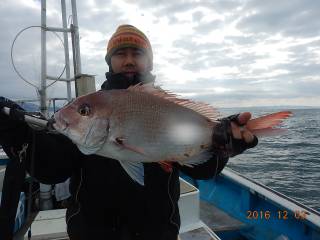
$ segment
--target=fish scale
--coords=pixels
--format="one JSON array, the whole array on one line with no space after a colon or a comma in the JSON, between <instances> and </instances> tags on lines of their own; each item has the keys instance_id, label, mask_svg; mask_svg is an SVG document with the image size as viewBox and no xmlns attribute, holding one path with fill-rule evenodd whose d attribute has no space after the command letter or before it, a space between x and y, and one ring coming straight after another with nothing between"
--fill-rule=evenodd
<instances>
[{"instance_id":1,"label":"fish scale","mask_svg":"<svg viewBox=\"0 0 320 240\"><path fill-rule=\"evenodd\" d=\"M145 157L135 153L131 156L133 161L143 161L150 162L164 160L168 159L168 155L173 156L177 155L186 159L185 153L192 155L190 148L195 148L195 146L188 144L178 144L177 142L173 143L169 136L170 132L170 125L167 120L170 119L177 119L176 115L181 115L176 124L181 123L187 116L191 117L196 114L188 109L183 108L171 102L165 101L159 98L151 98L147 95L139 92L134 94L129 93L121 96L121 101L115 101L115 107L113 113L115 117L121 124L117 124L114 129L111 130L112 134L124 137L129 145L133 145L145 149ZM209 126L206 126L209 128L203 131L209 133L207 137L208 141L211 141L210 136L210 131ZM202 120L203 124L206 122L204 117L198 115L197 118ZM131 137L137 135L137 132L141 132L138 139ZM197 146L198 151L203 150L198 147ZM128 125L123 125L124 122ZM172 156L170 160L174 159ZM202 144L196 144L200 146Z\"/></svg>"}]
</instances>

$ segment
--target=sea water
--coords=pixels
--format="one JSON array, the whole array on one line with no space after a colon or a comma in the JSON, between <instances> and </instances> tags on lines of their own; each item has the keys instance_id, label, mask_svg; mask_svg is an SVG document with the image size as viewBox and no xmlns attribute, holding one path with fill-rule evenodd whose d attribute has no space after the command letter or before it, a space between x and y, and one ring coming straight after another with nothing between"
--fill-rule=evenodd
<instances>
[{"instance_id":1,"label":"sea water","mask_svg":"<svg viewBox=\"0 0 320 240\"><path fill-rule=\"evenodd\" d=\"M219 110L225 115L247 111L252 112L254 116L259 116L281 110L289 110L293 112L293 116L289 119L285 120L281 127L288 129L286 133L280 136L264 137L259 139L259 143L257 147L249 150L242 154L230 159L228 165L232 169L237 171L246 176L264 184L308 206L320 211L320 109L313 108L311 109L302 109L278 108L262 107L264 108L222 109Z\"/></svg>"}]
</instances>

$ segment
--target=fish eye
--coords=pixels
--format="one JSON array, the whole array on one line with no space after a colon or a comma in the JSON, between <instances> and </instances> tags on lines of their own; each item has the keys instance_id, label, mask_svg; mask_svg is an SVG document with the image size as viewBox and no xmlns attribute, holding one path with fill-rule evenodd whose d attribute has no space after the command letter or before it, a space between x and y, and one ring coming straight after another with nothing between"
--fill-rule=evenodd
<instances>
[{"instance_id":1,"label":"fish eye","mask_svg":"<svg viewBox=\"0 0 320 240\"><path fill-rule=\"evenodd\" d=\"M89 105L85 104L84 104L80 106L78 110L78 113L83 116L88 116L90 113L91 112L90 109Z\"/></svg>"}]
</instances>

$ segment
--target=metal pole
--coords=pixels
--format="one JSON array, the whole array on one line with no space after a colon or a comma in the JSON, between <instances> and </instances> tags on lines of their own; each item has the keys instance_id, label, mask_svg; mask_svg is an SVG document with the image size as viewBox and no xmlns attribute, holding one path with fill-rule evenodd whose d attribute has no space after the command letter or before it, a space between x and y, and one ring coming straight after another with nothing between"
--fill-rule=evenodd
<instances>
[{"instance_id":1,"label":"metal pole","mask_svg":"<svg viewBox=\"0 0 320 240\"><path fill-rule=\"evenodd\" d=\"M74 44L75 52L76 66L74 66L76 69L76 75L80 75L81 73L81 65L80 52L79 35L78 23L77 14L76 4L76 0L71 0L72 13L74 29ZM75 77L76 79L76 76Z\"/></svg>"},{"instance_id":2,"label":"metal pole","mask_svg":"<svg viewBox=\"0 0 320 240\"><path fill-rule=\"evenodd\" d=\"M71 32L71 29L69 28L70 29L66 28L64 28L50 27L45 28L48 30L46 31L61 32Z\"/></svg>"},{"instance_id":3,"label":"metal pole","mask_svg":"<svg viewBox=\"0 0 320 240\"><path fill-rule=\"evenodd\" d=\"M46 51L46 0L41 0L41 89L39 90L40 98L40 110L47 119L49 117L47 109L46 96L46 84L47 72ZM53 205L51 197L51 185L47 185L40 183L40 209L43 210L52 209Z\"/></svg>"},{"instance_id":4,"label":"metal pole","mask_svg":"<svg viewBox=\"0 0 320 240\"><path fill-rule=\"evenodd\" d=\"M43 115L47 117L48 116L47 112L46 95L46 76L47 72L46 55L46 0L41 0L41 86L39 90L40 100L40 110L43 114Z\"/></svg>"},{"instance_id":5,"label":"metal pole","mask_svg":"<svg viewBox=\"0 0 320 240\"><path fill-rule=\"evenodd\" d=\"M36 125L40 127L46 127L48 123L48 121L47 120L39 119L39 118L27 115L24 115L24 120L28 123ZM3 107L3 109L0 109L0 111L1 111L7 115L11 115L10 114L11 109L7 107Z\"/></svg>"},{"instance_id":6,"label":"metal pole","mask_svg":"<svg viewBox=\"0 0 320 240\"><path fill-rule=\"evenodd\" d=\"M65 55L66 73L66 79L70 79L70 67L69 56L68 37L68 33L66 32L63 33L64 41L64 49ZM63 28L66 28L67 30L67 26L66 9L66 5L65 0L61 0L62 18ZM71 82L69 81L67 81L67 95L68 101L71 101L72 98L71 93Z\"/></svg>"},{"instance_id":7,"label":"metal pole","mask_svg":"<svg viewBox=\"0 0 320 240\"><path fill-rule=\"evenodd\" d=\"M56 112L56 108L55 101L57 100L53 99L53 109L54 113Z\"/></svg>"}]
</instances>

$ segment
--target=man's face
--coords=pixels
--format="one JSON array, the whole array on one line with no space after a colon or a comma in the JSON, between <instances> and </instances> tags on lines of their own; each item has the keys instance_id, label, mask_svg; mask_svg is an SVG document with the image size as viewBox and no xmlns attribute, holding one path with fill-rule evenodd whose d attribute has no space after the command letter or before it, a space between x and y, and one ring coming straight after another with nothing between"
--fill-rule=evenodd
<instances>
[{"instance_id":1,"label":"man's face","mask_svg":"<svg viewBox=\"0 0 320 240\"><path fill-rule=\"evenodd\" d=\"M143 73L147 72L148 68L148 62L149 60L145 52L139 49L135 48L125 48L117 50L112 56L111 59L111 65L114 73L122 73L128 77L132 77L134 74L139 73Z\"/></svg>"}]
</instances>

